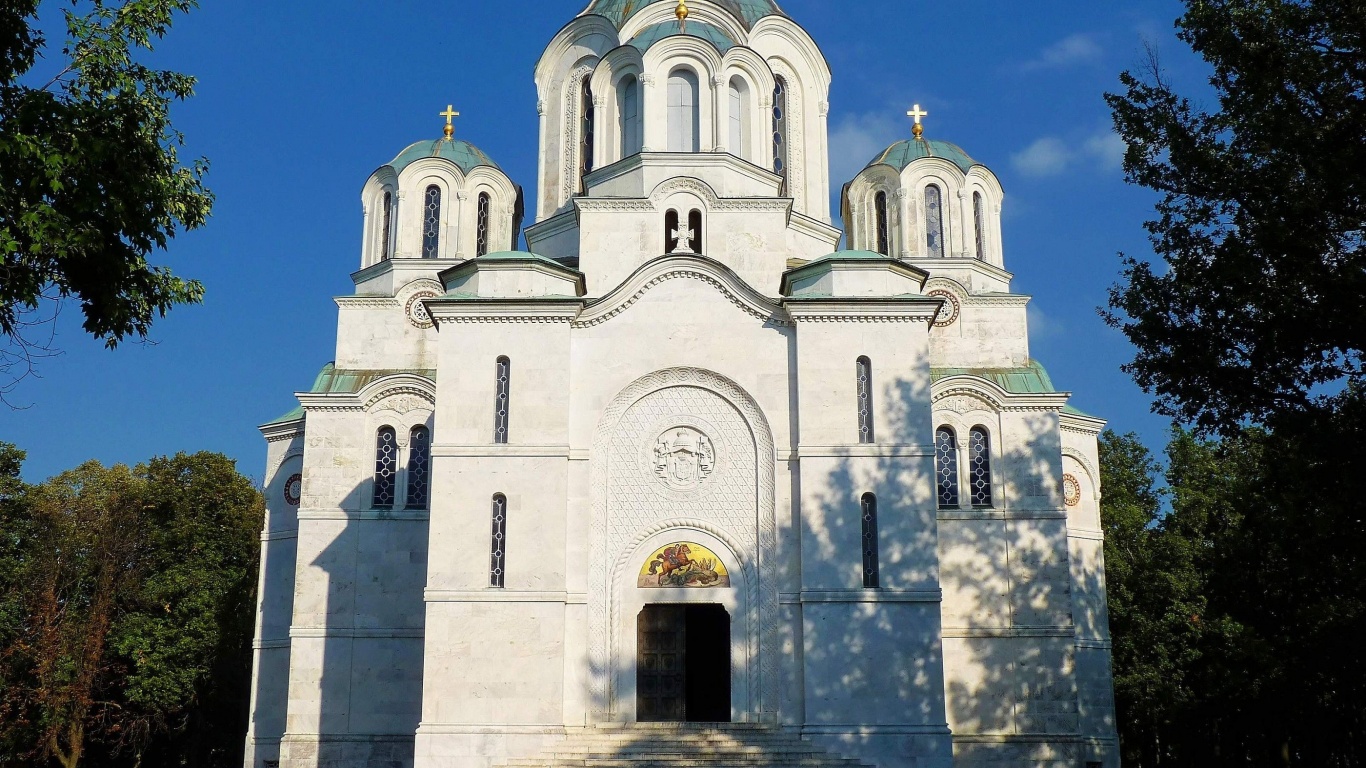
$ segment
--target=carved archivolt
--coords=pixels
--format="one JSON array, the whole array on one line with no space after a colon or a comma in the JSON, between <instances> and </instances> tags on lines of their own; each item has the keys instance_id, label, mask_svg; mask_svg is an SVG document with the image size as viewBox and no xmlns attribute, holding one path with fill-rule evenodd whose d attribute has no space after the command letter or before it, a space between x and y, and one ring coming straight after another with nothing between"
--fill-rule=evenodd
<instances>
[{"instance_id":1,"label":"carved archivolt","mask_svg":"<svg viewBox=\"0 0 1366 768\"><path fill-rule=\"evenodd\" d=\"M591 684L596 708L603 717L619 717L625 703L617 701L614 670L619 666L620 583L637 566L630 558L645 539L666 529L691 527L706 531L732 546L744 572L749 606L758 606L758 621L751 621L751 656L749 688L762 714L775 715L778 703L778 667L775 487L775 455L771 431L758 405L742 388L718 374L693 367L663 370L639 379L622 391L602 415L593 443L591 465L593 511L591 540L590 639ZM670 432L707 436L708 452L705 482L661 483L658 471L660 436ZM690 517L679 517L679 509L687 509Z\"/></svg>"}]
</instances>

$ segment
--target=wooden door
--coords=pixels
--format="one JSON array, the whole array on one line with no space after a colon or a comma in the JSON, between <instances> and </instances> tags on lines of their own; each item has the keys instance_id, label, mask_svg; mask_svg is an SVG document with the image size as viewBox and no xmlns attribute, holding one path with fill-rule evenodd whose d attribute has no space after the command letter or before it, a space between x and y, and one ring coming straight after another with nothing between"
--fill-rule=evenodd
<instances>
[{"instance_id":1,"label":"wooden door","mask_svg":"<svg viewBox=\"0 0 1366 768\"><path fill-rule=\"evenodd\" d=\"M677 605L651 605L644 608L638 619L637 704L637 721L642 722L685 722L687 717L686 620L686 607Z\"/></svg>"}]
</instances>

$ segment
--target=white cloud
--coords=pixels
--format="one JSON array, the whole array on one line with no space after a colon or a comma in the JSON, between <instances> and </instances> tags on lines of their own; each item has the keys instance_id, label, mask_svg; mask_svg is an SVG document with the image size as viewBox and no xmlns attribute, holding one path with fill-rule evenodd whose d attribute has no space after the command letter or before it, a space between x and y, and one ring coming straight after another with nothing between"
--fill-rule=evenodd
<instances>
[{"instance_id":1,"label":"white cloud","mask_svg":"<svg viewBox=\"0 0 1366 768\"><path fill-rule=\"evenodd\" d=\"M1025 176L1038 177L1056 176L1066 172L1076 157L1071 149L1060 139L1053 137L1045 137L1038 140L1021 152L1013 155L1011 161L1016 170Z\"/></svg>"},{"instance_id":2,"label":"white cloud","mask_svg":"<svg viewBox=\"0 0 1366 768\"><path fill-rule=\"evenodd\" d=\"M1099 59L1104 55L1105 49L1093 35L1079 33L1068 37L1047 48L1036 59L1023 64L1022 69L1029 71L1063 68L1073 65L1087 63Z\"/></svg>"},{"instance_id":3,"label":"white cloud","mask_svg":"<svg viewBox=\"0 0 1366 768\"><path fill-rule=\"evenodd\" d=\"M1042 137L1020 152L1012 155L1011 162L1016 171L1027 177L1042 178L1058 176L1075 169L1080 166L1102 171L1113 171L1121 168L1127 146L1121 137L1109 130L1104 130L1076 141L1050 137Z\"/></svg>"},{"instance_id":4,"label":"white cloud","mask_svg":"<svg viewBox=\"0 0 1366 768\"><path fill-rule=\"evenodd\" d=\"M1038 341L1060 338L1066 335L1067 330L1065 325L1051 315L1045 313L1039 306L1037 302L1031 302L1027 307L1027 321L1031 340Z\"/></svg>"},{"instance_id":5,"label":"white cloud","mask_svg":"<svg viewBox=\"0 0 1366 768\"><path fill-rule=\"evenodd\" d=\"M877 155L899 139L906 138L907 128L903 123L884 113L847 115L840 119L830 134L829 145L832 194L837 194L840 187L851 180Z\"/></svg>"}]
</instances>

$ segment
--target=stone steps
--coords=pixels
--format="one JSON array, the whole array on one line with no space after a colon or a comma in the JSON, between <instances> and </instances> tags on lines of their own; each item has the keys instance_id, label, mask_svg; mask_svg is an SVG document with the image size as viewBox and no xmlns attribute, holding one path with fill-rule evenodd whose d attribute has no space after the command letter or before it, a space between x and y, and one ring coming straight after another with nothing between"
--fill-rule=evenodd
<instances>
[{"instance_id":1,"label":"stone steps","mask_svg":"<svg viewBox=\"0 0 1366 768\"><path fill-rule=\"evenodd\" d=\"M642 724L638 726L611 728L591 728L573 734L535 757L514 759L501 763L499 768L868 768L866 763L836 756L801 738L775 727L741 724L691 725L661 724Z\"/></svg>"}]
</instances>

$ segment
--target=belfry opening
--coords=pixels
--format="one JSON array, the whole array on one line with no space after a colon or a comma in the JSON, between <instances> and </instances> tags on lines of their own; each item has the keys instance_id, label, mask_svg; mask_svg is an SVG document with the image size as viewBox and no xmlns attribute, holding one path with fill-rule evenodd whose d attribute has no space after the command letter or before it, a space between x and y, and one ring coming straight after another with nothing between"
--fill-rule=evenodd
<instances>
[{"instance_id":1,"label":"belfry opening","mask_svg":"<svg viewBox=\"0 0 1366 768\"><path fill-rule=\"evenodd\" d=\"M731 723L731 669L730 616L720 604L668 605L645 605L638 618L637 687L637 721L644 722Z\"/></svg>"}]
</instances>

